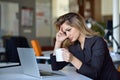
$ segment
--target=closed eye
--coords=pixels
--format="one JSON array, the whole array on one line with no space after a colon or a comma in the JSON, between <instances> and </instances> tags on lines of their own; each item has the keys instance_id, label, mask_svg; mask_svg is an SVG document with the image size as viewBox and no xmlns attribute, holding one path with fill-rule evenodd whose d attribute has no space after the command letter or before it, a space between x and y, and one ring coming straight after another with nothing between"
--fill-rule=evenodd
<instances>
[{"instance_id":1,"label":"closed eye","mask_svg":"<svg viewBox=\"0 0 120 80\"><path fill-rule=\"evenodd\" d=\"M68 29L65 31L70 31L72 29Z\"/></svg>"}]
</instances>

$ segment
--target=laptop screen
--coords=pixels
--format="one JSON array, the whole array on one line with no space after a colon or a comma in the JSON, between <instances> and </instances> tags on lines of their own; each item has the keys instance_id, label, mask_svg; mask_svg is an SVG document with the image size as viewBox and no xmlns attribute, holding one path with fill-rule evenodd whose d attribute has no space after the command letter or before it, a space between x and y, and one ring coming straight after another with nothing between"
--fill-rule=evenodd
<instances>
[{"instance_id":1,"label":"laptop screen","mask_svg":"<svg viewBox=\"0 0 120 80\"><path fill-rule=\"evenodd\" d=\"M40 76L39 71L39 70L36 59L35 54L33 48L17 48L19 57L20 59L21 65L23 69L24 74L31 75L32 76L39 77Z\"/></svg>"}]
</instances>

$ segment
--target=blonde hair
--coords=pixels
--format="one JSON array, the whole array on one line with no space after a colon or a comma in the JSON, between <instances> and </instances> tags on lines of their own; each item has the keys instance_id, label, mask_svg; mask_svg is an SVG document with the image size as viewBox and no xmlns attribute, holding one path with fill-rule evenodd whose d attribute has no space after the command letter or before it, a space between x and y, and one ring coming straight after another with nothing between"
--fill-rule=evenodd
<instances>
[{"instance_id":1,"label":"blonde hair","mask_svg":"<svg viewBox=\"0 0 120 80\"><path fill-rule=\"evenodd\" d=\"M95 32L86 26L86 24L84 18L79 14L71 12L72 13L68 13L61 16L55 21L55 25L57 30L59 30L61 25L64 23L65 23L71 26L72 27L74 27L80 30L81 33L87 37L98 36L98 34L99 33ZM72 44L69 40L70 39L66 39L63 43L62 47L67 47Z\"/></svg>"}]
</instances>

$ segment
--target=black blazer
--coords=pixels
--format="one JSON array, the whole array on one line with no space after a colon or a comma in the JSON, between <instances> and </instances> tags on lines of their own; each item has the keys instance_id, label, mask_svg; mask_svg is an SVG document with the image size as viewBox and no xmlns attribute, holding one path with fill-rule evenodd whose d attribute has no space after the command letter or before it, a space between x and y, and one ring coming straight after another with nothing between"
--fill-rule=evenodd
<instances>
[{"instance_id":1,"label":"black blazer","mask_svg":"<svg viewBox=\"0 0 120 80\"><path fill-rule=\"evenodd\" d=\"M115 68L109 53L109 51L106 43L102 37L93 37L89 38L86 38L85 41L84 47L83 51L80 47L80 43L77 41L72 45L68 48L71 53L77 58L83 62L83 64L80 69L76 70L79 73L89 77L95 80L120 80L120 73L117 72L116 68ZM65 62L56 62L56 58L51 53L51 65L53 70L59 70L61 69L69 63Z\"/></svg>"}]
</instances>

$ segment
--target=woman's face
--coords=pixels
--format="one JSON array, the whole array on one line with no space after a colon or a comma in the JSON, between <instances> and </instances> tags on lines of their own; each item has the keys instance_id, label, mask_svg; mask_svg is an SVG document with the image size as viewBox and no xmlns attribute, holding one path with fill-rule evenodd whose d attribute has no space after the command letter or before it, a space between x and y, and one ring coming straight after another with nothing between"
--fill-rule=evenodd
<instances>
[{"instance_id":1,"label":"woman's face","mask_svg":"<svg viewBox=\"0 0 120 80\"><path fill-rule=\"evenodd\" d=\"M78 41L78 39L80 36L80 32L77 28L73 27L72 27L69 25L65 23L64 23L60 26L60 30L69 38L71 42L75 42L77 39Z\"/></svg>"}]
</instances>

